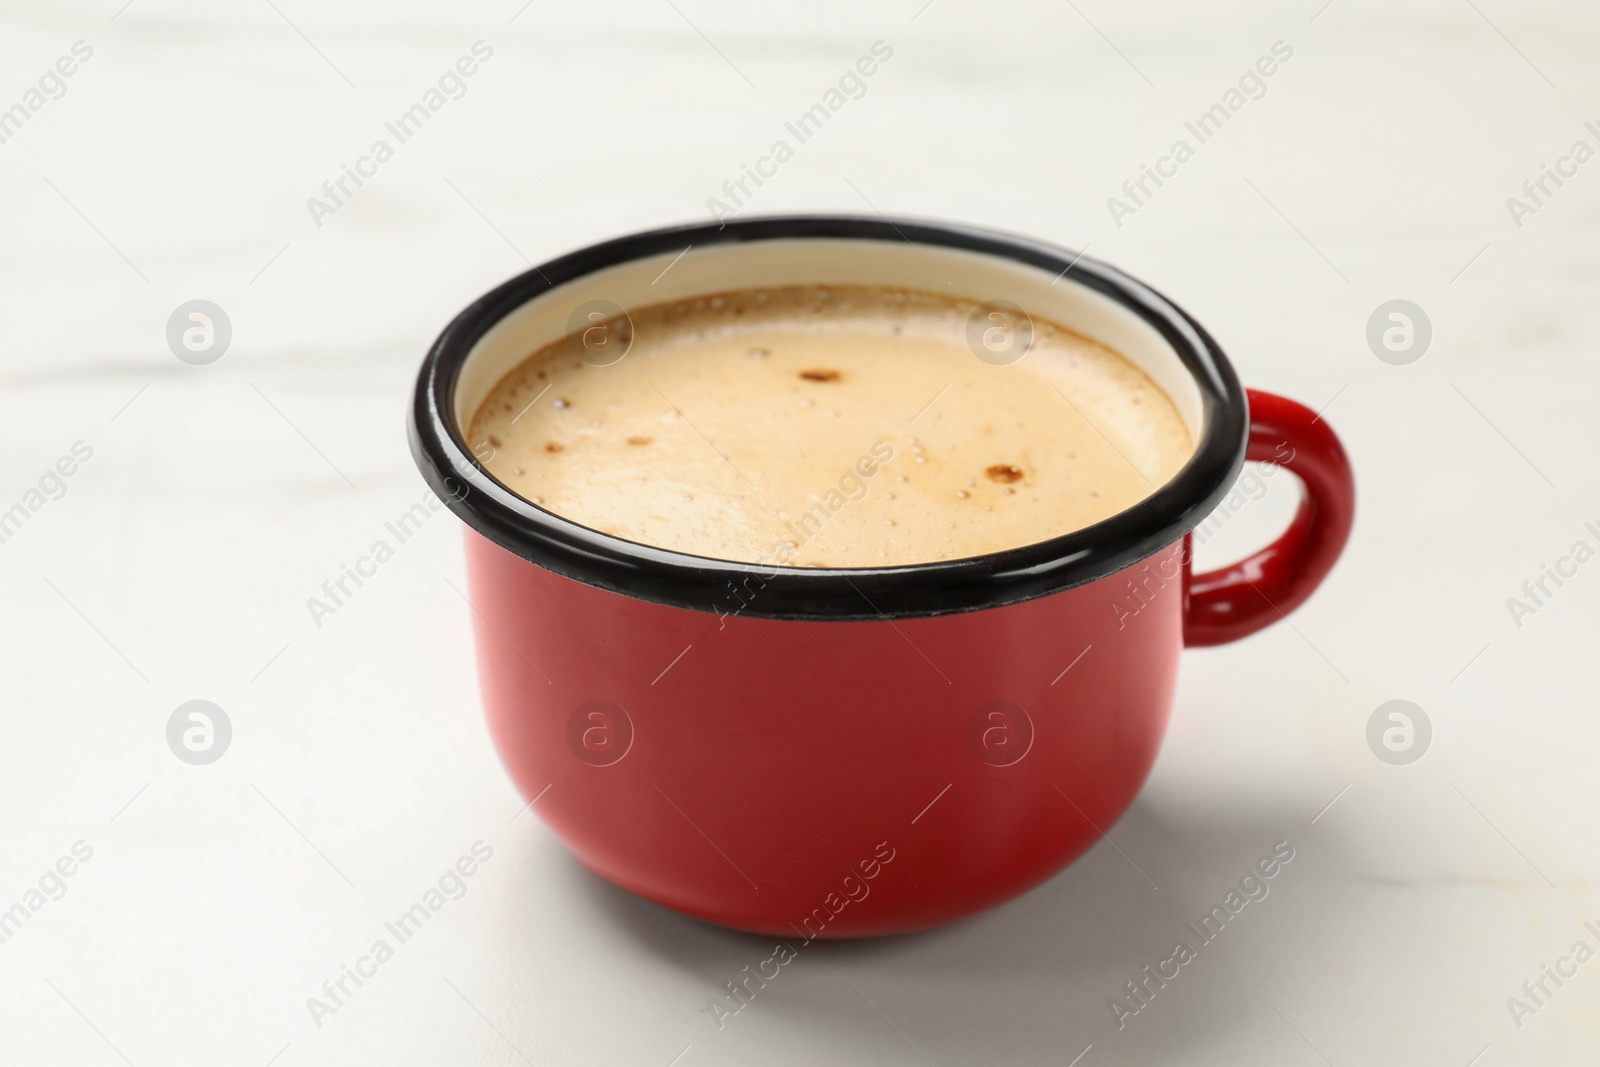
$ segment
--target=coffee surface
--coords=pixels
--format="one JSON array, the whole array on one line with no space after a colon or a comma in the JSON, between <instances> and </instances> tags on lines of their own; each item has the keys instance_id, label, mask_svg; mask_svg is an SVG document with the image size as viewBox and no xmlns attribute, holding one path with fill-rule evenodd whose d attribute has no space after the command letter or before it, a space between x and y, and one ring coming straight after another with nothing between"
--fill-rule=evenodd
<instances>
[{"instance_id":1,"label":"coffee surface","mask_svg":"<svg viewBox=\"0 0 1600 1067\"><path fill-rule=\"evenodd\" d=\"M1142 371L1115 352L1054 323L1032 319L1032 343L1015 363L995 364L973 353L1019 342L1001 317L986 338L968 326L976 305L918 291L846 286L807 286L734 291L633 310L534 352L494 387L471 422L467 439L479 461L504 485L541 507L585 526L626 539L704 557L802 567L879 567L965 558L1030 544L1078 530L1134 505L1172 477L1193 453L1188 431L1170 400Z\"/></svg>"}]
</instances>

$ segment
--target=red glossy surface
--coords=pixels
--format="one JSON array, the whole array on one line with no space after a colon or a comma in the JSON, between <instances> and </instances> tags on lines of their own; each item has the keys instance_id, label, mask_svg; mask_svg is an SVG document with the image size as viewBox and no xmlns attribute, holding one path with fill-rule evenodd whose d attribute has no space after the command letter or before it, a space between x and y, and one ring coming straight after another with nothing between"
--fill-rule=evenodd
<instances>
[{"instance_id":1,"label":"red glossy surface","mask_svg":"<svg viewBox=\"0 0 1600 1067\"><path fill-rule=\"evenodd\" d=\"M1092 845L1131 804L1155 758L1170 710L1181 647L1221 643L1255 631L1301 604L1331 567L1349 533L1354 504L1350 467L1334 434L1301 404L1253 391L1248 458L1282 464L1305 483L1306 499L1283 537L1235 567L1190 577L1186 538L1107 578L1018 604L953 615L860 622L778 620L707 613L640 600L568 580L467 531L467 558L482 687L490 728L507 769L541 818L593 871L651 900L712 922L778 935L848 937L911 931L959 919L1006 900L1048 878Z\"/></svg>"},{"instance_id":2,"label":"red glossy surface","mask_svg":"<svg viewBox=\"0 0 1600 1067\"><path fill-rule=\"evenodd\" d=\"M540 817L595 872L651 900L713 922L780 935L842 937L909 931L958 919L1005 900L1046 879L1089 847L1126 810L1147 775L1168 719L1181 644L1182 562L1179 544L1107 579L1020 604L951 616L867 622L817 622L725 617L636 600L555 575L468 531L467 553L483 694L493 735L509 772Z\"/></svg>"},{"instance_id":3,"label":"red glossy surface","mask_svg":"<svg viewBox=\"0 0 1600 1067\"><path fill-rule=\"evenodd\" d=\"M1304 602L1331 569L1348 539L1354 516L1354 483L1349 461L1336 435L1314 412L1293 400L1250 389L1250 432L1246 459L1280 465L1297 475L1305 489L1302 501L1288 528L1276 541L1238 563L1221 570L1193 575L1189 581L1189 600L1184 629L1184 644L1191 646L1217 645L1241 638L1279 620Z\"/></svg>"}]
</instances>

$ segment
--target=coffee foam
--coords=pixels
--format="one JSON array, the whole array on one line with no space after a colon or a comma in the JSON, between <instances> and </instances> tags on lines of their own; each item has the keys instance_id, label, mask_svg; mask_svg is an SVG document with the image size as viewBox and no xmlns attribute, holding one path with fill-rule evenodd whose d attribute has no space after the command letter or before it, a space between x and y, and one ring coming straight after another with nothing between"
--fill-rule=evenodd
<instances>
[{"instance_id":1,"label":"coffee foam","mask_svg":"<svg viewBox=\"0 0 1600 1067\"><path fill-rule=\"evenodd\" d=\"M726 292L637 309L582 336L572 335L533 353L493 388L471 421L467 440L480 461L507 487L551 512L617 537L706 557L802 567L875 567L971 557L1061 536L1131 507L1175 474L1192 453L1190 436L1171 401L1144 373L1112 350L1049 321L1032 320L1032 344L1017 362L998 366L978 358L968 338L977 305L921 291L860 286L789 286Z\"/></svg>"}]
</instances>

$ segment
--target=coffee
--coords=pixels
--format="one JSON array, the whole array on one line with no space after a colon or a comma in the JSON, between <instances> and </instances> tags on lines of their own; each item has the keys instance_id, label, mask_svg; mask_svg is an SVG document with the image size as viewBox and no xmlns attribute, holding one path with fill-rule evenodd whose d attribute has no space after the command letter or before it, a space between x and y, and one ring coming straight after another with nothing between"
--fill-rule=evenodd
<instances>
[{"instance_id":1,"label":"coffee","mask_svg":"<svg viewBox=\"0 0 1600 1067\"><path fill-rule=\"evenodd\" d=\"M537 350L495 386L469 423L468 444L494 477L524 498L574 522L624 539L709 558L801 567L880 567L973 557L1065 535L1127 509L1175 475L1194 450L1185 425L1167 394L1123 356L1056 323L1031 319L1031 346L1014 362L1000 364L976 357L983 330L1021 329L1026 337L1026 319L989 318L975 304L923 292L862 286L806 286L734 291L636 309Z\"/></svg>"}]
</instances>

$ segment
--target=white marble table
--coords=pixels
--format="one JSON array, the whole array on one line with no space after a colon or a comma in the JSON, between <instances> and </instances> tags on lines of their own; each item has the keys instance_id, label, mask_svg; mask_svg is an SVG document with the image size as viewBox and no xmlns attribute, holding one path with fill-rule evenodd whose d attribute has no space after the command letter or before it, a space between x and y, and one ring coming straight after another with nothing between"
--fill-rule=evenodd
<instances>
[{"instance_id":1,"label":"white marble table","mask_svg":"<svg viewBox=\"0 0 1600 1067\"><path fill-rule=\"evenodd\" d=\"M1585 562L1520 620L1506 603L1600 524L1595 427L1600 164L1577 165L1516 219L1506 201L1594 132L1600 16L1577 2L1186 4L888 2L777 7L698 0L582 5L490 0L452 4L73 0L0 11L0 108L23 104L0 148L4 208L0 506L27 512L0 547L3 737L0 764L0 910L22 906L0 946L0 1062L19 1065L676 1064L1589 1064L1600 1055L1600 963L1559 962L1600 923L1595 626L1600 617L1600 563ZM522 806L494 756L477 708L457 520L441 512L337 613L314 624L305 602L424 492L403 442L403 409L422 348L462 303L531 262L630 229L705 216L707 201L880 39L894 56L749 202L748 212L879 210L987 223L1090 249L1161 287L1211 326L1250 383L1324 406L1357 463L1361 506L1347 558L1292 624L1186 658L1172 728L1149 785L1109 839L1039 890L976 920L919 937L816 947L719 1031L706 1001L768 944L668 914L588 876ZM1107 1003L1278 840L1296 849L1270 890L1119 1031ZM307 1005L478 841L492 851L455 899L326 1015ZM306 206L481 39L493 55L334 212ZM1426 309L1434 339L1421 361L1390 366L1367 348L1368 315L1397 297ZM219 362L188 366L167 350L168 315L197 297L226 310L233 340ZM1368 717L1392 698L1425 708L1434 736L1421 761L1391 767L1367 747ZM206 767L175 759L164 734L174 708L200 698L226 710L232 744ZM1268 538L1293 501L1283 479L1205 546L1217 562ZM1204 144L1185 130L1281 40L1293 54ZM1165 183L1115 221L1106 201L1185 136L1195 150ZM1507 1006L1547 965L1575 971L1517 1019ZM78 40L93 54L28 96Z\"/></svg>"}]
</instances>

